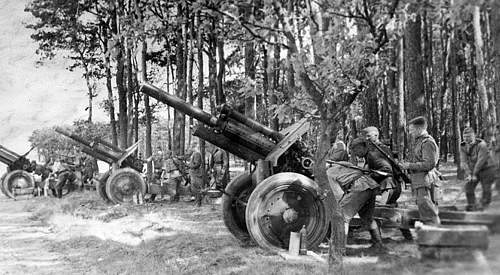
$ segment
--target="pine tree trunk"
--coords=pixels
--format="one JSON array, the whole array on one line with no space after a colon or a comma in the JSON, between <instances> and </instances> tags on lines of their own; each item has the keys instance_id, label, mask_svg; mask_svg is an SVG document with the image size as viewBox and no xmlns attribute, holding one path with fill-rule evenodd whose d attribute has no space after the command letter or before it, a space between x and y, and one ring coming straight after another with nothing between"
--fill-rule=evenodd
<instances>
[{"instance_id":1,"label":"pine tree trunk","mask_svg":"<svg viewBox=\"0 0 500 275\"><path fill-rule=\"evenodd\" d=\"M398 141L398 157L400 160L404 159L405 151L405 125L406 127L405 118L405 89L404 91L405 83L404 79L405 73L405 66L404 43L404 37L399 37L398 68L398 94L397 98L398 104L398 119L397 123Z\"/></svg>"},{"instance_id":2,"label":"pine tree trunk","mask_svg":"<svg viewBox=\"0 0 500 275\"><path fill-rule=\"evenodd\" d=\"M494 59L495 76L494 85L494 89L495 93L494 98L495 98L496 108L497 126L500 126L500 13L498 12L500 9L500 1L492 0L491 3L492 7L491 12L491 18L490 22L492 42L493 46L492 55Z\"/></svg>"},{"instance_id":3,"label":"pine tree trunk","mask_svg":"<svg viewBox=\"0 0 500 275\"><path fill-rule=\"evenodd\" d=\"M176 96L184 101L186 97L185 77L184 50L184 43L178 43L176 46L176 81L177 79ZM172 149L174 153L178 156L184 155L184 139L185 115L175 109L174 114L173 139ZM176 38L178 42L184 42L183 26L181 22L183 22L183 9L181 5L178 5L178 22L176 34Z\"/></svg>"},{"instance_id":4,"label":"pine tree trunk","mask_svg":"<svg viewBox=\"0 0 500 275\"><path fill-rule=\"evenodd\" d=\"M198 73L198 85L197 92L198 96L197 101L199 109L203 109L203 102L204 86L203 82L204 78L203 65L203 35L202 28L199 27L197 34L197 51ZM206 157L206 153L205 146L206 148L205 140L199 137L199 150L202 156L202 167L206 167L205 163ZM201 14L199 11L197 14L197 26L201 26L202 23L201 18ZM207 178L206 173L206 169L202 169L202 176L204 180L204 185L207 185L206 178Z\"/></svg>"},{"instance_id":5,"label":"pine tree trunk","mask_svg":"<svg viewBox=\"0 0 500 275\"><path fill-rule=\"evenodd\" d=\"M102 46L104 50L104 62L106 78L106 84L108 105L112 139L112 143L114 146L118 146L118 136L115 116L114 99L113 91L112 86L112 77L110 59L109 55L108 40L107 35L108 35L106 30L107 26L103 26L103 34L102 32L103 41Z\"/></svg>"},{"instance_id":6,"label":"pine tree trunk","mask_svg":"<svg viewBox=\"0 0 500 275\"><path fill-rule=\"evenodd\" d=\"M487 91L485 81L484 59L483 50L483 41L480 20L480 6L476 5L473 8L473 22L474 34L475 48L476 64L475 62L476 69L476 73L477 91L479 96L480 116L484 126L488 126L492 125L492 117L489 113Z\"/></svg>"},{"instance_id":7,"label":"pine tree trunk","mask_svg":"<svg viewBox=\"0 0 500 275\"><path fill-rule=\"evenodd\" d=\"M119 109L119 119L120 141L120 147L124 149L128 146L127 136L128 123L127 102L127 90L124 84L125 83L124 62L124 42L122 37L115 46L116 48L116 83L118 91ZM117 0L116 6L114 10L114 15L112 18L112 26L114 35L120 36L121 28L120 13L124 11L123 4L122 0Z\"/></svg>"},{"instance_id":8,"label":"pine tree trunk","mask_svg":"<svg viewBox=\"0 0 500 275\"><path fill-rule=\"evenodd\" d=\"M128 105L127 109L128 123L128 135L127 140L128 142L127 147L131 146L133 142L134 132L133 134L134 126L133 128L134 122L133 123L134 115L134 93L135 89L133 71L132 56L132 52L130 48L127 48L126 64L127 72L127 99Z\"/></svg>"},{"instance_id":9,"label":"pine tree trunk","mask_svg":"<svg viewBox=\"0 0 500 275\"><path fill-rule=\"evenodd\" d=\"M423 72L422 61L421 34L421 17L418 11L418 4L411 4L409 10L411 14L407 19L404 36L405 38L405 74L406 86L408 94L408 99L406 108L408 117L408 119L418 116L426 115L425 104L425 98Z\"/></svg>"},{"instance_id":10,"label":"pine tree trunk","mask_svg":"<svg viewBox=\"0 0 500 275\"><path fill-rule=\"evenodd\" d=\"M194 53L194 49L193 45L194 37L190 37L192 38L188 41L190 46L188 50L187 81L187 94L188 102L190 105L194 105L193 92L193 75ZM194 122L192 117L189 117L188 138L188 148L192 147L191 146L192 140L192 128L193 122ZM190 36L194 35L194 19L189 21Z\"/></svg>"}]
</instances>

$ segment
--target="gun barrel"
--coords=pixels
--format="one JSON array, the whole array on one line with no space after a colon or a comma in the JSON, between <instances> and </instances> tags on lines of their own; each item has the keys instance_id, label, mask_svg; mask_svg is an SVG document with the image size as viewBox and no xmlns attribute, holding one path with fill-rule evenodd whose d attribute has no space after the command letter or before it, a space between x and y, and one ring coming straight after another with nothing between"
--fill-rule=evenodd
<instances>
[{"instance_id":1,"label":"gun barrel","mask_svg":"<svg viewBox=\"0 0 500 275\"><path fill-rule=\"evenodd\" d=\"M226 104L223 104L221 108L221 113L226 115L243 124L247 126L253 130L263 134L268 137L270 137L277 142L281 141L285 136L282 134L244 115L236 111Z\"/></svg>"},{"instance_id":2,"label":"gun barrel","mask_svg":"<svg viewBox=\"0 0 500 275\"><path fill-rule=\"evenodd\" d=\"M174 108L174 109L194 118L207 125L213 127L217 126L218 119L210 114L197 107L191 105L181 99L174 96L170 95L159 88L147 83L146 83L141 86L140 91L151 97L155 98L157 100Z\"/></svg>"},{"instance_id":3,"label":"gun barrel","mask_svg":"<svg viewBox=\"0 0 500 275\"><path fill-rule=\"evenodd\" d=\"M76 135L56 126L55 131L70 138L83 145L87 149L86 153L99 159L106 162L110 163L109 160L117 161L120 157L123 152L119 151L115 151L114 148L109 148L102 144L97 142L96 143L90 142L77 135ZM88 151L92 151L96 153L95 155L89 153Z\"/></svg>"},{"instance_id":4,"label":"gun barrel","mask_svg":"<svg viewBox=\"0 0 500 275\"><path fill-rule=\"evenodd\" d=\"M2 146L0 146L0 162L1 162L7 165L10 165L20 158L21 156L14 152Z\"/></svg>"}]
</instances>

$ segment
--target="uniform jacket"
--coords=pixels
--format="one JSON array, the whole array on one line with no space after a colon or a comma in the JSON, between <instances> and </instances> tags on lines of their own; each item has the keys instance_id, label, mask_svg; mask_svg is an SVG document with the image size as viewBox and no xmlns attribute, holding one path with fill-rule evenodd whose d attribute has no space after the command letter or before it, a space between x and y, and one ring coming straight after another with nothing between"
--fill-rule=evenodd
<instances>
[{"instance_id":1,"label":"uniform jacket","mask_svg":"<svg viewBox=\"0 0 500 275\"><path fill-rule=\"evenodd\" d=\"M201 153L197 151L194 151L191 156L190 158L189 167L189 173L191 176L198 177L202 177L203 174L202 159Z\"/></svg>"},{"instance_id":2,"label":"uniform jacket","mask_svg":"<svg viewBox=\"0 0 500 275\"><path fill-rule=\"evenodd\" d=\"M366 164L368 169L381 171L392 174L393 170L391 165L385 156L375 148L370 148L367 153L365 157ZM382 190L393 187L392 181L392 177L382 176L378 174L373 174L370 176L380 184Z\"/></svg>"},{"instance_id":3,"label":"uniform jacket","mask_svg":"<svg viewBox=\"0 0 500 275\"><path fill-rule=\"evenodd\" d=\"M376 181L369 176L364 174L363 172L352 168L346 167L347 166L351 166L352 164L348 162L341 162L346 164L344 166L339 164L333 164L327 171L327 175L329 183L332 187L332 190L335 190L336 186L335 185L339 186L346 192L360 192L369 189L377 189L380 185Z\"/></svg>"},{"instance_id":4,"label":"uniform jacket","mask_svg":"<svg viewBox=\"0 0 500 275\"><path fill-rule=\"evenodd\" d=\"M460 147L460 157L465 169L467 174L477 175L483 170L496 166L495 161L490 153L487 143L481 139L477 139L471 144L467 144L463 142Z\"/></svg>"},{"instance_id":5,"label":"uniform jacket","mask_svg":"<svg viewBox=\"0 0 500 275\"><path fill-rule=\"evenodd\" d=\"M420 136L416 137L413 146L413 151L410 155L410 160L408 165L408 169L412 183L413 188L430 187L432 184L439 185L439 175L436 168L439 158L439 152L438 147L433 137L428 134L425 130Z\"/></svg>"}]
</instances>

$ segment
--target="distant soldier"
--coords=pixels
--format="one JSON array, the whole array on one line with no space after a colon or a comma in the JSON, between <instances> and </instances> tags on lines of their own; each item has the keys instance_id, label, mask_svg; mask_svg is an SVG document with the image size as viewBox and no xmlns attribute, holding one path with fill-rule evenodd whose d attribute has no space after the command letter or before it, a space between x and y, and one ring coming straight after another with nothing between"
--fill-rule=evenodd
<instances>
[{"instance_id":1,"label":"distant soldier","mask_svg":"<svg viewBox=\"0 0 500 275\"><path fill-rule=\"evenodd\" d=\"M188 165L189 169L190 182L191 186L191 191L195 197L195 203L197 206L201 206L203 194L202 195L202 190L204 187L203 171L204 167L202 165L202 156L194 144L190 149L190 160Z\"/></svg>"},{"instance_id":2,"label":"distant soldier","mask_svg":"<svg viewBox=\"0 0 500 275\"><path fill-rule=\"evenodd\" d=\"M439 177L439 173L436 168L439 158L439 149L434 139L427 133L427 122L425 118L420 116L409 121L409 134L414 140L412 145L413 150L410 154L409 161L400 163L399 166L403 169L408 171L410 175L413 196L416 198L416 202L422 222L429 224L440 224L440 219L438 215L437 200L437 194L440 183Z\"/></svg>"},{"instance_id":3,"label":"distant soldier","mask_svg":"<svg viewBox=\"0 0 500 275\"><path fill-rule=\"evenodd\" d=\"M182 179L181 168L181 161L175 156L174 156L170 150L167 150L163 168L164 172L163 177L167 182L169 187L173 185L175 189L175 193L171 201L178 202L180 198L180 186Z\"/></svg>"},{"instance_id":4,"label":"distant soldier","mask_svg":"<svg viewBox=\"0 0 500 275\"><path fill-rule=\"evenodd\" d=\"M394 205L397 205L397 200L400 196L402 190L401 183L397 181L392 176L390 180L385 181L384 186L386 188L382 188L383 203ZM389 155L392 156L392 151L389 146L383 143L379 140L379 130L373 126L369 126L362 130L366 139L374 143ZM371 148L375 150L370 150L378 152L377 156L385 159L388 164L387 158L380 153L377 148ZM378 170L378 168L373 168L368 164L369 168L372 169ZM390 169L392 171L392 165Z\"/></svg>"},{"instance_id":5,"label":"distant soldier","mask_svg":"<svg viewBox=\"0 0 500 275\"><path fill-rule=\"evenodd\" d=\"M162 185L162 181L164 172L164 154L163 152L159 147L157 151L153 156L152 158L153 170L153 181L158 183L158 184ZM150 199L150 201L154 201L156 197L156 194L151 194Z\"/></svg>"},{"instance_id":6,"label":"distant soldier","mask_svg":"<svg viewBox=\"0 0 500 275\"><path fill-rule=\"evenodd\" d=\"M497 167L486 142L482 139L477 138L473 128L468 127L463 130L463 141L460 147L460 155L462 166L466 174L466 182L465 189L467 201L467 205L466 210L469 211L481 210L489 205L491 201L491 188L496 179ZM475 188L480 181L482 188L482 194L481 205L476 205Z\"/></svg>"},{"instance_id":7,"label":"distant soldier","mask_svg":"<svg viewBox=\"0 0 500 275\"><path fill-rule=\"evenodd\" d=\"M337 161L348 161L349 159L348 153L347 151L347 147L343 140L343 137L342 132L339 132L333 145L328 153L328 157L326 157L330 160Z\"/></svg>"},{"instance_id":8,"label":"distant soldier","mask_svg":"<svg viewBox=\"0 0 500 275\"><path fill-rule=\"evenodd\" d=\"M224 190L227 184L228 173L226 169L228 166L228 160L226 152L217 147L216 147L211 157L209 166L212 172L212 175L215 181L215 184L218 189Z\"/></svg>"},{"instance_id":9,"label":"distant soldier","mask_svg":"<svg viewBox=\"0 0 500 275\"><path fill-rule=\"evenodd\" d=\"M89 156L85 156L83 157L82 166L82 183L81 187L82 191L85 183L92 184L93 180L95 174L98 173L98 169L97 160L94 158Z\"/></svg>"},{"instance_id":10,"label":"distant soldier","mask_svg":"<svg viewBox=\"0 0 500 275\"><path fill-rule=\"evenodd\" d=\"M59 159L54 163L52 170L55 174L57 178L56 182L52 188L53 195L58 198L62 198L62 191L65 186L69 192L73 191L76 179L76 174L72 171L67 163L65 163Z\"/></svg>"}]
</instances>

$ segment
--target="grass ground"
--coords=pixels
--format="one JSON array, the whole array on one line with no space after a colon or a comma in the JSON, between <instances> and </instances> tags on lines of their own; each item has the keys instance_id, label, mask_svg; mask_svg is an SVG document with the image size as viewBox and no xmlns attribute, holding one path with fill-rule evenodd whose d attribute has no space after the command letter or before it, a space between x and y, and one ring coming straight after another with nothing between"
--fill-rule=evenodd
<instances>
[{"instance_id":1,"label":"grass ground","mask_svg":"<svg viewBox=\"0 0 500 275\"><path fill-rule=\"evenodd\" d=\"M72 266L76 273L91 274L325 274L328 270L326 264L306 262L294 262L286 261L278 255L253 246L241 246L226 229L222 223L220 204L206 204L199 209L190 202L171 203L161 202L139 205L124 205L112 206L104 204L94 192L73 193L60 201L50 198L37 198L29 201L24 210L31 212L31 219L41 221L55 233L50 245L51 251L65 254L64 261ZM419 258L418 248L414 243L405 241L398 230L387 229L383 231L384 242L389 249L389 254L376 256L367 253L368 237L366 233L355 233L354 244L348 246L348 254L341 269L336 272L342 274L495 274L494 270L500 270L500 236L491 235L489 248L485 254L477 253L469 258L452 261L424 261ZM452 177L442 186L446 190L445 202L463 204L463 195L457 197L460 193L462 183ZM496 196L490 211L500 211L500 197ZM449 167L448 174L454 173Z\"/></svg>"}]
</instances>

